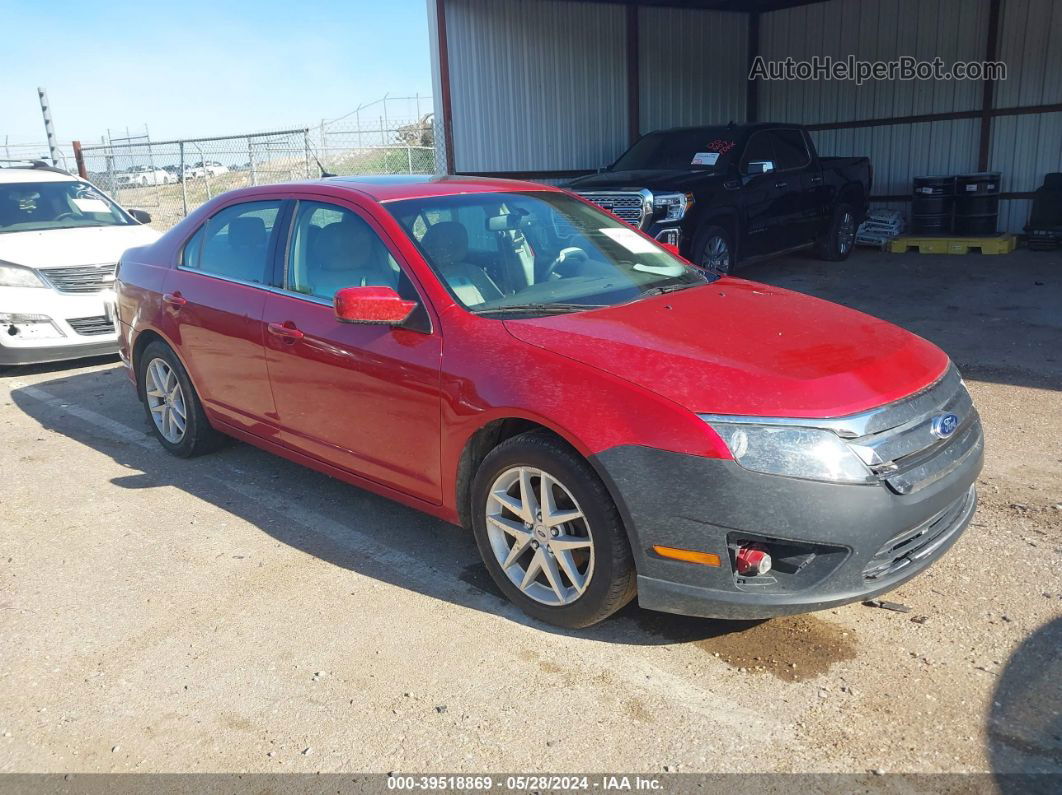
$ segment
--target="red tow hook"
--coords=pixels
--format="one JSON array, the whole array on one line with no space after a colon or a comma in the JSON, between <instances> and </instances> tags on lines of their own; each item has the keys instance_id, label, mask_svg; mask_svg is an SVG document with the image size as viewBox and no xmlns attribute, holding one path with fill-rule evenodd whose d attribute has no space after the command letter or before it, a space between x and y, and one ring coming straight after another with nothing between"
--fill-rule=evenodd
<instances>
[{"instance_id":1,"label":"red tow hook","mask_svg":"<svg viewBox=\"0 0 1062 795\"><path fill-rule=\"evenodd\" d=\"M756 576L764 574L771 570L772 564L771 556L764 545L756 543L742 544L737 550L735 560L737 572L743 576Z\"/></svg>"}]
</instances>

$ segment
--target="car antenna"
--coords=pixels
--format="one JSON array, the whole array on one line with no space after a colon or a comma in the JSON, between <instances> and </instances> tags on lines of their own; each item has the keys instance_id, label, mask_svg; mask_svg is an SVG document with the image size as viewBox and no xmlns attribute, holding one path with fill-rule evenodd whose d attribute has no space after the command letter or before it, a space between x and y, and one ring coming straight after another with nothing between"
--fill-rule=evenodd
<instances>
[{"instance_id":1,"label":"car antenna","mask_svg":"<svg viewBox=\"0 0 1062 795\"><path fill-rule=\"evenodd\" d=\"M325 170L317 157L315 153L311 154L319 169L320 174L320 178L328 178L337 176L336 174L329 172Z\"/></svg>"}]
</instances>

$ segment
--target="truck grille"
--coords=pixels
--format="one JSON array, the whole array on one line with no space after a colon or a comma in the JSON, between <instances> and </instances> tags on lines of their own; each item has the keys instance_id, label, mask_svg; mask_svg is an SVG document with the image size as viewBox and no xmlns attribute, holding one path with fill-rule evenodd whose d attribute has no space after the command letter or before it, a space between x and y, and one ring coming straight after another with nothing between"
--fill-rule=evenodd
<instances>
[{"instance_id":1,"label":"truck grille","mask_svg":"<svg viewBox=\"0 0 1062 795\"><path fill-rule=\"evenodd\" d=\"M913 564L920 562L931 555L945 543L962 524L972 509L975 499L975 486L971 487L963 496L936 515L914 528L898 535L886 542L864 568L863 576L866 581L874 581L886 578Z\"/></svg>"},{"instance_id":2,"label":"truck grille","mask_svg":"<svg viewBox=\"0 0 1062 795\"><path fill-rule=\"evenodd\" d=\"M53 268L38 270L58 291L66 293L89 293L111 288L115 282L116 264L106 264Z\"/></svg>"},{"instance_id":3,"label":"truck grille","mask_svg":"<svg viewBox=\"0 0 1062 795\"><path fill-rule=\"evenodd\" d=\"M68 324L74 329L77 334L84 336L92 336L110 334L115 333L115 326L111 319L106 316L89 317L72 319L67 320Z\"/></svg>"},{"instance_id":4,"label":"truck grille","mask_svg":"<svg viewBox=\"0 0 1062 795\"><path fill-rule=\"evenodd\" d=\"M638 228L645 228L652 214L653 202L652 194L646 190L640 191L591 191L585 192L579 191L578 195L604 209L611 212L627 223Z\"/></svg>"}]
</instances>

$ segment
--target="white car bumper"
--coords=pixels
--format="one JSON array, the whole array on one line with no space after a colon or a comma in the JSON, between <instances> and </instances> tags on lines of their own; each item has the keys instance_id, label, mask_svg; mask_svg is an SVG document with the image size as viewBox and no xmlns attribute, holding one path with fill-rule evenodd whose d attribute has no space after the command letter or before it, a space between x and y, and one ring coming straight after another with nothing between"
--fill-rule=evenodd
<instances>
[{"instance_id":1,"label":"white car bumper","mask_svg":"<svg viewBox=\"0 0 1062 795\"><path fill-rule=\"evenodd\" d=\"M114 293L110 290L86 294L63 294L51 289L2 287L0 291L0 366L67 360L116 353L117 337L113 312Z\"/></svg>"}]
</instances>

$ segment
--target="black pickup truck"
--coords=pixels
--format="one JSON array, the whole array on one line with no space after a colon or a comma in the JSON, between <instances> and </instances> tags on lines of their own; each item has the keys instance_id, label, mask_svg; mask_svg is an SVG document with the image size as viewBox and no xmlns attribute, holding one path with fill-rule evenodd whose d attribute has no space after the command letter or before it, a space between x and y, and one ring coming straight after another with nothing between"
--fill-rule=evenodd
<instances>
[{"instance_id":1,"label":"black pickup truck","mask_svg":"<svg viewBox=\"0 0 1062 795\"><path fill-rule=\"evenodd\" d=\"M865 216L872 182L872 167L867 157L820 157L805 129L795 125L758 123L663 130L644 135L607 170L571 181L566 187L665 243L678 247L682 255L697 264L727 273L739 263L813 246L820 258L843 261L850 253L858 226Z\"/></svg>"}]
</instances>

